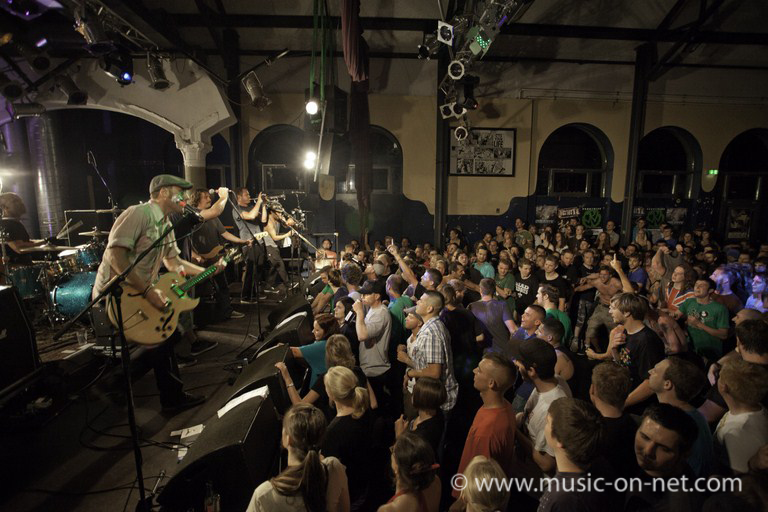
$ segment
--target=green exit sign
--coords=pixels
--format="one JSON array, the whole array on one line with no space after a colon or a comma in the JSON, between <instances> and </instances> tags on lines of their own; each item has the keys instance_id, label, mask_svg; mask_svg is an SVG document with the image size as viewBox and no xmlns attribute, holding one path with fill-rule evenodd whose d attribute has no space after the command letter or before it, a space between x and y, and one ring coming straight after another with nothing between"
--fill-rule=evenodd
<instances>
[{"instance_id":1,"label":"green exit sign","mask_svg":"<svg viewBox=\"0 0 768 512\"><path fill-rule=\"evenodd\" d=\"M718 169L709 169L707 172L707 174L711 176L715 176L718 175L719 172Z\"/></svg>"}]
</instances>

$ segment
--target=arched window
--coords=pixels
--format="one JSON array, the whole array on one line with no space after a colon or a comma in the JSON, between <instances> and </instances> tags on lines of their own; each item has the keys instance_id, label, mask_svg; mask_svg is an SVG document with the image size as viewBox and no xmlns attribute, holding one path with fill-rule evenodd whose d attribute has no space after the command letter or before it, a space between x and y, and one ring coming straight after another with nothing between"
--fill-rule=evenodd
<instances>
[{"instance_id":1,"label":"arched window","mask_svg":"<svg viewBox=\"0 0 768 512\"><path fill-rule=\"evenodd\" d=\"M537 179L536 195L547 196L567 196L604 197L608 186L608 176L613 164L613 152L609 141L603 132L591 125L577 123L560 127L551 134L543 144L540 152Z\"/></svg>"},{"instance_id":2,"label":"arched window","mask_svg":"<svg viewBox=\"0 0 768 512\"><path fill-rule=\"evenodd\" d=\"M637 190L640 197L682 198L691 199L696 177L700 172L702 159L700 146L693 136L685 130L675 127L661 127L650 132L641 139L638 152L638 173Z\"/></svg>"},{"instance_id":3,"label":"arched window","mask_svg":"<svg viewBox=\"0 0 768 512\"><path fill-rule=\"evenodd\" d=\"M372 194L390 194L399 193L402 185L402 170L403 160L402 149L396 137L389 131L379 126L371 125L371 145L373 177L372 182ZM355 164L350 160L343 176L339 175L336 184L336 194L356 194L354 178L355 172Z\"/></svg>"},{"instance_id":4,"label":"arched window","mask_svg":"<svg viewBox=\"0 0 768 512\"><path fill-rule=\"evenodd\" d=\"M734 138L728 145L724 151L720 161L720 171L723 176L723 199L731 201L737 200L759 201L765 198L766 188L768 184L768 129L759 128L747 131Z\"/></svg>"},{"instance_id":5,"label":"arched window","mask_svg":"<svg viewBox=\"0 0 768 512\"><path fill-rule=\"evenodd\" d=\"M281 124L269 127L264 130L253 140L249 149L249 168L250 172L248 180L254 187L271 193L280 192L301 191L306 192L308 181L311 177L303 167L304 131L294 126Z\"/></svg>"}]
</instances>

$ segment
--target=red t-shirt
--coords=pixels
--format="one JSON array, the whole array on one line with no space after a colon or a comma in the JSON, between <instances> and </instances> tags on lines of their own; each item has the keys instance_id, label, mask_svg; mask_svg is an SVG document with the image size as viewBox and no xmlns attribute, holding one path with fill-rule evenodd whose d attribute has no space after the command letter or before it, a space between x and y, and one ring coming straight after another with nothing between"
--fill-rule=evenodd
<instances>
[{"instance_id":1,"label":"red t-shirt","mask_svg":"<svg viewBox=\"0 0 768 512\"><path fill-rule=\"evenodd\" d=\"M515 413L510 403L505 400L505 406L498 408L489 408L481 407L476 414L465 443L458 471L461 474L475 456L482 455L492 459L499 463L507 476L511 476L512 467L514 463L514 451L516 424ZM460 493L454 489L453 496L457 499Z\"/></svg>"}]
</instances>

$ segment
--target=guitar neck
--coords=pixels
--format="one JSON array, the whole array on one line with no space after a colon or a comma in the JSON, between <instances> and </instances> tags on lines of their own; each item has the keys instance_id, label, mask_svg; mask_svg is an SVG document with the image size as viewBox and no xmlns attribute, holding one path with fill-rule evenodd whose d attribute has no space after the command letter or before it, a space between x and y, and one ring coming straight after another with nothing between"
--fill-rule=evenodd
<instances>
[{"instance_id":1,"label":"guitar neck","mask_svg":"<svg viewBox=\"0 0 768 512\"><path fill-rule=\"evenodd\" d=\"M201 282L207 279L216 272L216 264L214 264L204 270L204 271L188 280L178 287L184 292L187 292ZM228 258L225 258L225 262L228 262Z\"/></svg>"}]
</instances>

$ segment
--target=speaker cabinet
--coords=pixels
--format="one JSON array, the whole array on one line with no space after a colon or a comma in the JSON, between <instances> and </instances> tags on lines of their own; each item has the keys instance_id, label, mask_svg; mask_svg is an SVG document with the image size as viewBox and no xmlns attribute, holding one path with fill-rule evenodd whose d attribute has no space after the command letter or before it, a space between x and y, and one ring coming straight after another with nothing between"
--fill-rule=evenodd
<instances>
[{"instance_id":1,"label":"speaker cabinet","mask_svg":"<svg viewBox=\"0 0 768 512\"><path fill-rule=\"evenodd\" d=\"M0 286L0 396L17 382L28 376L40 367L40 363L34 331L28 318L21 298L16 288L11 286Z\"/></svg>"},{"instance_id":2,"label":"speaker cabinet","mask_svg":"<svg viewBox=\"0 0 768 512\"><path fill-rule=\"evenodd\" d=\"M273 346L279 343L284 343L293 346L301 346L310 343L314 341L314 336L312 332L313 324L313 318L311 312L301 311L288 317L282 321L266 336L264 344L265 349Z\"/></svg>"},{"instance_id":3,"label":"speaker cabinet","mask_svg":"<svg viewBox=\"0 0 768 512\"><path fill-rule=\"evenodd\" d=\"M311 325L313 318L311 306L301 294L297 295L289 296L272 311L269 313L268 318L269 324L272 329L276 328L283 320L300 312L306 312L310 320Z\"/></svg>"},{"instance_id":4,"label":"speaker cabinet","mask_svg":"<svg viewBox=\"0 0 768 512\"><path fill-rule=\"evenodd\" d=\"M233 385L234 391L231 396L230 400L259 387L268 386L270 396L275 407L280 415L284 414L291 405L290 399L279 371L274 365L279 362L285 363L292 375L300 373L295 369L295 363L292 357L290 346L283 344L279 344L260 353L255 360L246 366ZM301 382L297 378L295 382Z\"/></svg>"},{"instance_id":5,"label":"speaker cabinet","mask_svg":"<svg viewBox=\"0 0 768 512\"><path fill-rule=\"evenodd\" d=\"M221 417L215 416L207 422L203 431L191 447L179 466L177 472L168 482L157 499L164 510L184 512L188 510L203 511L207 484L211 482L214 492L221 496L221 511L242 511L246 509L253 492L258 485L276 473L279 464L281 427L270 396L255 396L236 406Z\"/></svg>"}]
</instances>

